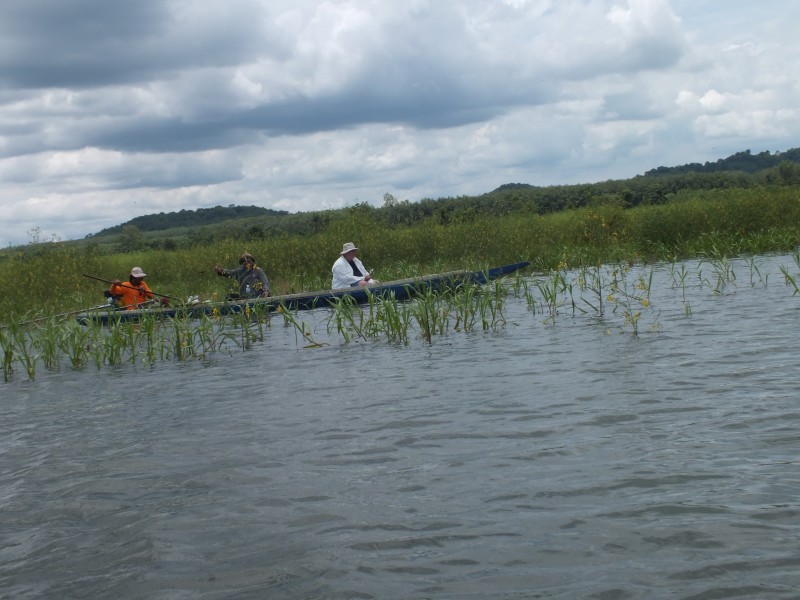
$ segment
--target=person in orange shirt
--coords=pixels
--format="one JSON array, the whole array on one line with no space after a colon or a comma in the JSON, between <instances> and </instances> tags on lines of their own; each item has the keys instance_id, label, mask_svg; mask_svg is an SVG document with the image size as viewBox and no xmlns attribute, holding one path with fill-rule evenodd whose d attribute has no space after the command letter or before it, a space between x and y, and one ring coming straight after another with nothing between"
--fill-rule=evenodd
<instances>
[{"instance_id":1,"label":"person in orange shirt","mask_svg":"<svg viewBox=\"0 0 800 600\"><path fill-rule=\"evenodd\" d=\"M118 297L117 305L121 308L128 310L132 310L153 299L154 295L150 290L144 279L147 276L140 267L136 266L131 270L128 283L123 283L118 279L112 281L109 291L112 296Z\"/></svg>"}]
</instances>

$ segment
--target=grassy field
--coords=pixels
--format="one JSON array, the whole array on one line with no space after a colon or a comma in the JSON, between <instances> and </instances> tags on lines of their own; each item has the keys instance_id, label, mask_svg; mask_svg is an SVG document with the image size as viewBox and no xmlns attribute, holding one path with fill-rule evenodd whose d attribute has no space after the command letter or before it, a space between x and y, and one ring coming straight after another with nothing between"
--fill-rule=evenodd
<instances>
[{"instance_id":1,"label":"grassy field","mask_svg":"<svg viewBox=\"0 0 800 600\"><path fill-rule=\"evenodd\" d=\"M612 203L544 215L523 212L493 217L479 216L445 224L432 220L413 226L390 227L373 222L367 214L354 213L348 218L333 221L321 232L305 237L285 235L249 241L229 239L188 248L111 254L100 253L93 245L47 242L4 252L0 264L0 284L5 292L0 303L3 324L77 310L102 303L105 283L84 276L125 280L132 266L141 266L147 274L152 291L182 300L193 294L203 299L221 299L235 288L232 281L215 276L211 268L217 262L227 267L237 266L238 256L245 251L253 253L270 278L273 294L329 288L331 267L345 241L354 241L361 249L360 258L379 280L387 280L460 268L480 269L523 260L530 260L535 270L545 272L555 268L593 266L615 262L641 263L668 261L702 255L725 256L792 251L800 244L800 186L766 186L761 188L682 192L668 203L628 208Z\"/></svg>"}]
</instances>

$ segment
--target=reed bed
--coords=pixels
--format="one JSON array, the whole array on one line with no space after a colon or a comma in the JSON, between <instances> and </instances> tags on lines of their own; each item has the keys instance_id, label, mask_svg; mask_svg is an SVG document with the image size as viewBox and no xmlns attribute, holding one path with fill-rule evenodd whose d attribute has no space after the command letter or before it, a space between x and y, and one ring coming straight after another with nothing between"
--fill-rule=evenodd
<instances>
[{"instance_id":1,"label":"reed bed","mask_svg":"<svg viewBox=\"0 0 800 600\"><path fill-rule=\"evenodd\" d=\"M733 258L773 252L794 252L795 265L780 268L785 284L795 294L800 294L800 189L797 185L743 190L719 190L678 194L667 204L626 209L612 203L561 212L545 216L523 212L453 223L431 220L412 227L387 227L370 220L368 212L355 211L312 236L223 241L189 248L102 255L96 246L49 242L7 251L0 256L0 364L5 382L19 374L33 380L41 369L83 368L134 362L201 359L215 352L246 350L265 339L275 317L297 332L298 341L310 347L379 339L406 345L417 339L430 344L438 337L464 332L495 330L505 325L504 307L510 297L524 298L531 315L553 325L561 318L589 315L598 320L621 318L621 329L635 335L660 328L651 296L652 262L670 264L673 286L680 289L686 317L692 316L686 288L699 285L721 295L744 281L734 267ZM529 259L536 276L510 278L481 287L463 286L448 294L424 294L410 302L374 297L362 308L344 299L326 311L324 338L297 314L248 312L223 318L215 315L198 319L144 320L137 324L119 322L107 327L78 325L75 314L102 305L105 285L85 275L107 279L125 278L133 265L145 268L152 291L169 296L176 307L193 297L206 301L222 300L233 288L232 281L213 275L213 264L234 265L242 251L252 252L270 277L273 295L326 288L330 286L330 267L344 241L356 241L366 266L382 281L458 269L479 269ZM746 279L751 286L767 286L768 277L751 258ZM701 259L696 272L688 272L681 260L692 256Z\"/></svg>"},{"instance_id":2,"label":"reed bed","mask_svg":"<svg viewBox=\"0 0 800 600\"><path fill-rule=\"evenodd\" d=\"M651 304L651 293L653 269L643 267L635 271L633 265L623 263L593 267L584 267L570 272L565 265L542 276L534 277L532 283L523 282L517 293L524 298L532 314L544 316L543 322L554 325L560 317L573 317L587 315L602 323L610 315L622 315L621 330L628 329L634 336L639 334L640 321L645 314L652 317L648 330L655 331L659 330L658 313Z\"/></svg>"},{"instance_id":3,"label":"reed bed","mask_svg":"<svg viewBox=\"0 0 800 600\"><path fill-rule=\"evenodd\" d=\"M197 319L165 318L149 315L136 322L119 319L104 326L98 322L81 324L74 320L53 319L26 325L18 324L0 328L3 380L7 382L18 373L35 380L39 366L54 372L64 368L80 369L125 364L153 364L160 361L202 359L214 353L248 351L256 343L264 341L275 319L282 320L285 326L293 328L306 348L321 347L331 342L316 340L310 325L284 306L279 306L275 312L262 306L225 316L204 315ZM311 312L324 315L327 335L337 337L339 343L383 339L406 344L416 335L430 344L434 336L443 336L456 331L492 330L504 326L503 306L508 292L506 284L499 280L489 285L464 284L449 293L428 291L409 302L372 295L368 304L362 307L345 297L329 308Z\"/></svg>"},{"instance_id":4,"label":"reed bed","mask_svg":"<svg viewBox=\"0 0 800 600\"><path fill-rule=\"evenodd\" d=\"M248 240L232 239L178 249L102 254L98 245L63 242L46 242L0 252L0 323L47 318L55 314L81 310L102 302L105 285L84 275L108 279L125 279L132 266L140 266L149 274L148 281L152 291L172 297L174 305L194 296L213 301L223 299L234 287L231 281L214 275L212 268L215 263L233 267L243 250L253 253L269 277L275 295L330 287L330 268L344 241L355 241L361 249L361 258L378 279L386 281L416 275L460 269L474 270L528 259L538 271L627 262L646 263L696 257L706 253L731 257L769 252L791 252L800 244L800 186L777 186L764 188L679 192L667 204L626 208L610 203L545 215L521 212L500 216L478 216L463 222L426 221L413 226L389 226L376 222L368 212L353 210L318 233L306 237L282 235Z\"/></svg>"},{"instance_id":5,"label":"reed bed","mask_svg":"<svg viewBox=\"0 0 800 600\"><path fill-rule=\"evenodd\" d=\"M225 319L205 316L196 320L173 318L164 320L148 315L137 322L121 321L104 326L99 323L80 324L76 321L50 321L31 327L13 326L0 329L0 348L4 381L9 381L14 373L22 372L30 379L35 379L39 365L53 372L66 367L77 369L93 366L97 368L126 363L152 364L158 361L201 359L215 352L249 349L255 341L264 341L264 326L270 322L251 315L234 315Z\"/></svg>"},{"instance_id":6,"label":"reed bed","mask_svg":"<svg viewBox=\"0 0 800 600\"><path fill-rule=\"evenodd\" d=\"M366 304L358 305L347 295L329 307L305 312L294 312L281 305L274 309L263 306L224 316L207 314L195 319L146 316L137 322L119 320L106 326L96 323L82 324L62 316L0 326L0 365L5 383L15 378L35 379L42 370L85 369L124 364L151 365L158 362L200 360L220 352L245 352L265 341L276 322L294 330L298 345L307 348L375 341L406 345L417 343L429 345L449 336L474 332L496 332L507 326L506 309L508 302L524 301L531 317L553 327L561 320L588 317L612 330L634 336L661 331L660 312L653 297L653 266L623 262L570 269L565 262L544 273L518 273L481 285L466 282L446 291L424 290L409 302L371 293ZM752 287L767 287L769 278L756 258L731 260L724 254L709 252L690 271L683 262L674 261L666 265L672 288L679 290L686 318L692 317L687 290L706 290L715 295L731 293L744 281ZM791 266L780 266L786 288L794 295L800 294L800 250L794 250Z\"/></svg>"}]
</instances>

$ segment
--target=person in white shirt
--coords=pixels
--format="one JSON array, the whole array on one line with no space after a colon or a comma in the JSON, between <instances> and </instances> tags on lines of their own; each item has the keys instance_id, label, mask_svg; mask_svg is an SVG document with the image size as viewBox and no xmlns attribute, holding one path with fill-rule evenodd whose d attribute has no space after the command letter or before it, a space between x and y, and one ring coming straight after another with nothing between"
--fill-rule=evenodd
<instances>
[{"instance_id":1,"label":"person in white shirt","mask_svg":"<svg viewBox=\"0 0 800 600\"><path fill-rule=\"evenodd\" d=\"M378 283L364 267L361 261L356 256L358 249L352 242L343 243L343 248L338 259L334 263L332 269L332 289L338 289L351 287L373 285Z\"/></svg>"}]
</instances>

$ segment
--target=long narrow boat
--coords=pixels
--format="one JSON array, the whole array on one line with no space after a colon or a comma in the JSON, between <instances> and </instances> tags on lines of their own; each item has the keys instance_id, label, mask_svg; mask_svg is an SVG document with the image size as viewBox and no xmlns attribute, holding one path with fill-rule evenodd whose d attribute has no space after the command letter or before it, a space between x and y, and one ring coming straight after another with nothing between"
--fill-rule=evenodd
<instances>
[{"instance_id":1,"label":"long narrow boat","mask_svg":"<svg viewBox=\"0 0 800 600\"><path fill-rule=\"evenodd\" d=\"M77 315L77 320L84 325L93 322L109 324L125 321L135 321L147 316L166 318L198 318L203 315L226 315L251 310L270 311L282 306L290 310L307 310L328 307L341 301L347 295L358 305L370 302L370 297L391 298L398 300L406 300L427 290L437 291L467 283L483 284L528 266L530 262L524 261L490 269L486 271L455 271L391 281L369 286L307 292L224 302L202 302L173 307L144 308L132 310L123 310L106 307L83 312Z\"/></svg>"}]
</instances>

